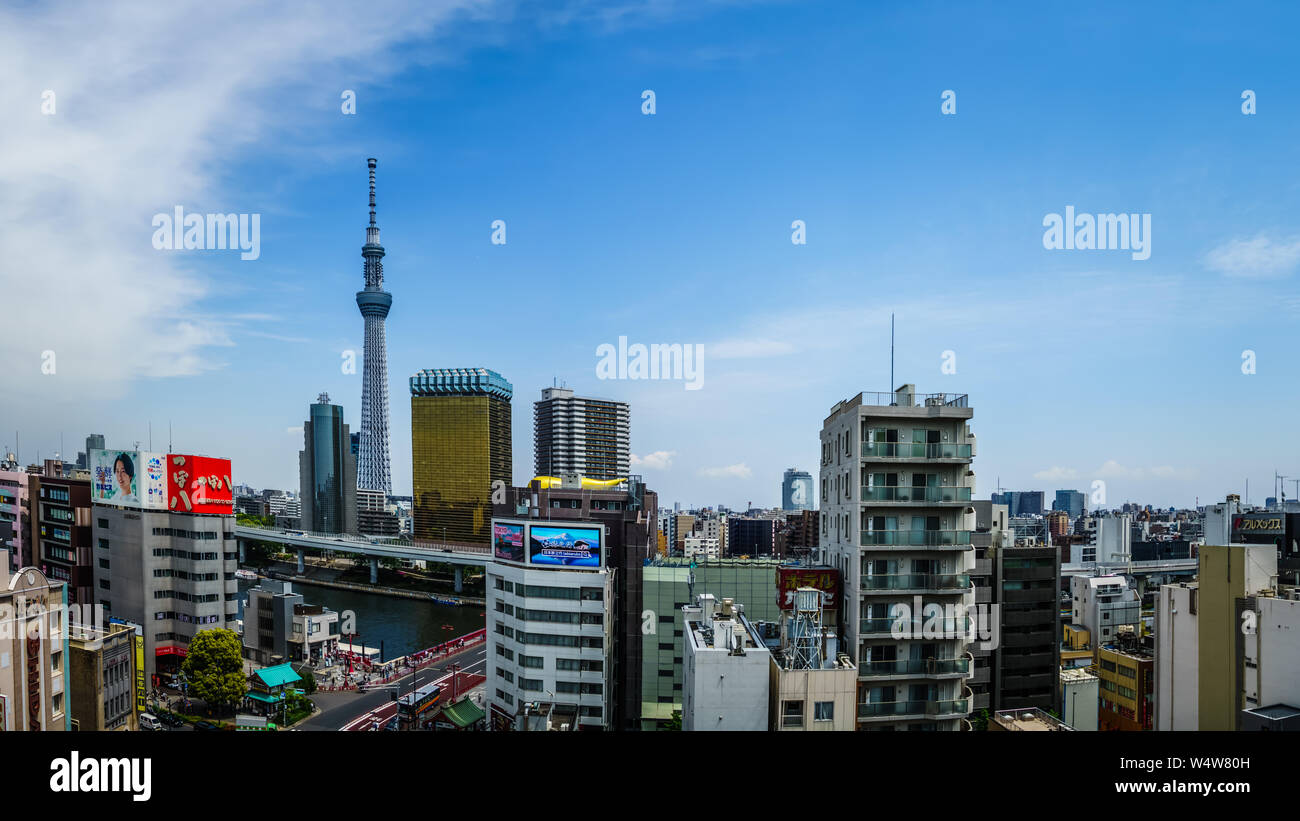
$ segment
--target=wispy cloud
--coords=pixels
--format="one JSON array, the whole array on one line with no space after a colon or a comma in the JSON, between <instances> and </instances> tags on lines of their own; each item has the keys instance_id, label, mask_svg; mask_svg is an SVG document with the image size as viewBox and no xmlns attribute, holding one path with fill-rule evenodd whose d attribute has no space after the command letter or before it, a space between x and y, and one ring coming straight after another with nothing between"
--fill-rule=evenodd
<instances>
[{"instance_id":1,"label":"wispy cloud","mask_svg":"<svg viewBox=\"0 0 1300 821\"><path fill-rule=\"evenodd\" d=\"M749 479L752 475L752 471L744 462L723 467L718 467L704 468L699 471L700 475L707 478L722 479Z\"/></svg>"},{"instance_id":2,"label":"wispy cloud","mask_svg":"<svg viewBox=\"0 0 1300 821\"><path fill-rule=\"evenodd\" d=\"M1034 473L1033 478L1044 481L1057 481L1070 480L1079 478L1079 474L1076 469L1057 466Z\"/></svg>"},{"instance_id":3,"label":"wispy cloud","mask_svg":"<svg viewBox=\"0 0 1300 821\"><path fill-rule=\"evenodd\" d=\"M677 452L673 451L655 451L643 457L632 454L630 460L632 466L638 466L656 470L667 470L671 468L673 460Z\"/></svg>"},{"instance_id":4,"label":"wispy cloud","mask_svg":"<svg viewBox=\"0 0 1300 821\"><path fill-rule=\"evenodd\" d=\"M1277 240L1261 233L1252 239L1234 239L1215 248L1206 255L1205 261L1208 267L1228 276L1247 278L1275 278L1290 275L1300 264L1300 237L1287 240Z\"/></svg>"}]
</instances>

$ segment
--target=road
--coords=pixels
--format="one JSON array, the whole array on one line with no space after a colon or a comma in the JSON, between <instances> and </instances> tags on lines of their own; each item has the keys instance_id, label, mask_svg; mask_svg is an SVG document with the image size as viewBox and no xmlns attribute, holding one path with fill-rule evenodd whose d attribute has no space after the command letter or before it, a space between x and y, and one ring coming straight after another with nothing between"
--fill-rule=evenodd
<instances>
[{"instance_id":1,"label":"road","mask_svg":"<svg viewBox=\"0 0 1300 821\"><path fill-rule=\"evenodd\" d=\"M393 689L387 688L368 692L349 691L335 692L318 692L311 697L319 709L318 713L298 724L294 729L305 731L339 731L359 717L378 708L391 704ZM447 674L450 665L460 665L460 669L465 672L484 674L486 666L486 642L458 654L434 663L416 674L417 687L433 682ZM407 675L390 684L398 685L397 694L409 693L412 689L411 676Z\"/></svg>"}]
</instances>

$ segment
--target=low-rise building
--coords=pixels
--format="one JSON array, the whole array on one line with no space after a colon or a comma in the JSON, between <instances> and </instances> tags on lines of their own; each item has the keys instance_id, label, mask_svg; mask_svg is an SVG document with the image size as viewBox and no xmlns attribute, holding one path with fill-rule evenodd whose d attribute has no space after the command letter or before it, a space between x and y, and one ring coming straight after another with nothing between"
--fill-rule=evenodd
<instances>
[{"instance_id":1,"label":"low-rise building","mask_svg":"<svg viewBox=\"0 0 1300 821\"><path fill-rule=\"evenodd\" d=\"M1098 725L1099 730L1141 731L1153 729L1154 653L1150 645L1129 632L1119 634L1116 642L1098 647L1097 654L1096 674L1100 680L1099 692Z\"/></svg>"},{"instance_id":2,"label":"low-rise building","mask_svg":"<svg viewBox=\"0 0 1300 821\"><path fill-rule=\"evenodd\" d=\"M1031 709L1007 710L995 713L988 725L989 731L1073 731L1074 728L1038 708Z\"/></svg>"},{"instance_id":3,"label":"low-rise building","mask_svg":"<svg viewBox=\"0 0 1300 821\"><path fill-rule=\"evenodd\" d=\"M683 608L685 627L685 643L682 729L688 731L766 731L769 724L770 654L757 630L743 614L743 607L729 598L719 600L706 592L698 597L695 604Z\"/></svg>"},{"instance_id":4,"label":"low-rise building","mask_svg":"<svg viewBox=\"0 0 1300 821\"><path fill-rule=\"evenodd\" d=\"M66 631L62 616L66 605L66 585L51 580L38 568L28 566L11 573L8 553L0 550L0 617L12 628L0 633L0 731L63 731L71 728L65 691Z\"/></svg>"},{"instance_id":5,"label":"low-rise building","mask_svg":"<svg viewBox=\"0 0 1300 821\"><path fill-rule=\"evenodd\" d=\"M145 690L143 684L143 671L137 667L137 635L131 626L109 623L103 631L87 629L70 631L68 661L68 698L73 729L80 731L133 731L138 729L138 715L144 708ZM139 646L142 662L143 646L142 639Z\"/></svg>"},{"instance_id":6,"label":"low-rise building","mask_svg":"<svg viewBox=\"0 0 1300 821\"><path fill-rule=\"evenodd\" d=\"M790 611L781 613L780 644L771 654L769 713L769 727L776 731L853 731L856 727L855 709L858 671L848 655L839 651L835 631L822 623L822 591L812 588L799 588L795 593L795 602Z\"/></svg>"},{"instance_id":7,"label":"low-rise building","mask_svg":"<svg viewBox=\"0 0 1300 821\"><path fill-rule=\"evenodd\" d=\"M1081 668L1065 668L1060 671L1059 677L1061 696L1063 721L1074 729L1082 731L1098 731L1098 718L1100 683L1098 677Z\"/></svg>"}]
</instances>

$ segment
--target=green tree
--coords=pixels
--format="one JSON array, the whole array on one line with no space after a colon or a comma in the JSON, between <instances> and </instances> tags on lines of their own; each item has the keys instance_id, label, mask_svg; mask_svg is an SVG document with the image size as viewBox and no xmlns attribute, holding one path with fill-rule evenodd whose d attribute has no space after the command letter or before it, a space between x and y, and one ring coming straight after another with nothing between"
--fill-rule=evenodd
<instances>
[{"instance_id":1,"label":"green tree","mask_svg":"<svg viewBox=\"0 0 1300 821\"><path fill-rule=\"evenodd\" d=\"M183 670L189 683L189 692L219 711L230 708L242 701L247 689L247 681L244 674L241 654L242 644L239 636L233 631L222 628L199 631L191 641L187 657L183 665Z\"/></svg>"},{"instance_id":2,"label":"green tree","mask_svg":"<svg viewBox=\"0 0 1300 821\"><path fill-rule=\"evenodd\" d=\"M299 686L306 694L315 694L317 687L312 669L304 663L296 671L302 680Z\"/></svg>"},{"instance_id":3,"label":"green tree","mask_svg":"<svg viewBox=\"0 0 1300 821\"><path fill-rule=\"evenodd\" d=\"M682 731L682 719L681 712L676 710L672 712L672 718L660 728L664 731Z\"/></svg>"},{"instance_id":4,"label":"green tree","mask_svg":"<svg viewBox=\"0 0 1300 821\"><path fill-rule=\"evenodd\" d=\"M973 731L983 731L987 730L990 714L988 709L982 709L978 714L970 719Z\"/></svg>"}]
</instances>

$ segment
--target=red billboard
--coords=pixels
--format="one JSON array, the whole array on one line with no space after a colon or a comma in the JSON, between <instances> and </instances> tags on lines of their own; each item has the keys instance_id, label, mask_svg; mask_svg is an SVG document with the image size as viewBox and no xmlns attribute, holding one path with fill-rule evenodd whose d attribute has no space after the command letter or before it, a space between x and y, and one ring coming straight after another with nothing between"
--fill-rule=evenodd
<instances>
[{"instance_id":1,"label":"red billboard","mask_svg":"<svg viewBox=\"0 0 1300 821\"><path fill-rule=\"evenodd\" d=\"M230 477L232 464L228 459L176 454L168 454L166 458L168 510L175 512L210 514L233 514L233 488Z\"/></svg>"},{"instance_id":2,"label":"red billboard","mask_svg":"<svg viewBox=\"0 0 1300 821\"><path fill-rule=\"evenodd\" d=\"M825 567L779 567L777 573L778 607L784 610L793 610L795 601L795 591L802 587L814 588L822 592L822 609L838 609L840 594L839 575L837 569Z\"/></svg>"}]
</instances>

